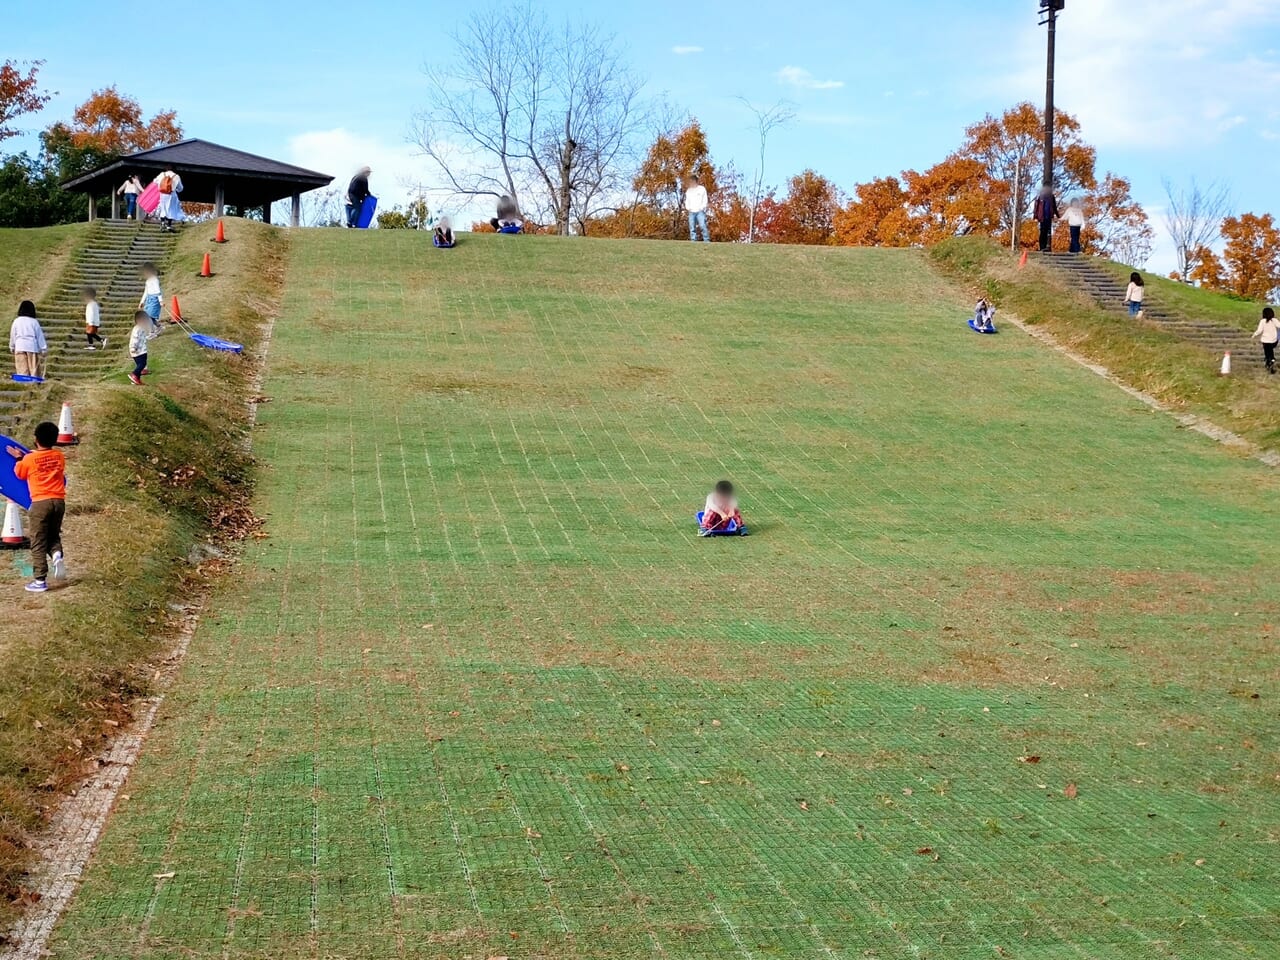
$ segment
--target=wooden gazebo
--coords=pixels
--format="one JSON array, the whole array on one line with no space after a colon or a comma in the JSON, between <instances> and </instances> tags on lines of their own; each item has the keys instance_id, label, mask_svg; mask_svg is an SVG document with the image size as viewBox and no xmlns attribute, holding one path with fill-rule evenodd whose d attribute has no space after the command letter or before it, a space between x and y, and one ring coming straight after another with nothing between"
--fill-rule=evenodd
<instances>
[{"instance_id":1,"label":"wooden gazebo","mask_svg":"<svg viewBox=\"0 0 1280 960\"><path fill-rule=\"evenodd\" d=\"M261 207L264 221L269 222L271 203L291 197L291 226L298 226L300 215L300 194L327 186L334 180L331 176L198 139L187 139L177 143L125 156L62 184L62 189L88 194L89 220L97 219L97 199L105 194L111 197L113 219L120 216L120 196L115 192L127 176L137 174L145 185L161 172L172 170L181 176L184 188L181 197L182 201L213 204L215 217L222 217L227 204L242 212Z\"/></svg>"}]
</instances>

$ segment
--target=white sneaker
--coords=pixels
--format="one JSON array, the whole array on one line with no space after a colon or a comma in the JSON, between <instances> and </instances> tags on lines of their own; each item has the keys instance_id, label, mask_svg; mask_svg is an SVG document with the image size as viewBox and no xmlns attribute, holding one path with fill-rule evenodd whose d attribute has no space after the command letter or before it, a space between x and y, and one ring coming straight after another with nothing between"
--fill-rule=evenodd
<instances>
[{"instance_id":1,"label":"white sneaker","mask_svg":"<svg viewBox=\"0 0 1280 960\"><path fill-rule=\"evenodd\" d=\"M50 567L52 576L55 580L62 581L66 579L66 567L63 555L61 551L57 551L52 554Z\"/></svg>"}]
</instances>

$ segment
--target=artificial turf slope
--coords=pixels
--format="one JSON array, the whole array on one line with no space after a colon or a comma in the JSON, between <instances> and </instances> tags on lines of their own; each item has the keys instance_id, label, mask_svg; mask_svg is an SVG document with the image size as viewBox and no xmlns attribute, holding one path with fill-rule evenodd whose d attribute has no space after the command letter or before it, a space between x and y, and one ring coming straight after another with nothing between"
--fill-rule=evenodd
<instances>
[{"instance_id":1,"label":"artificial turf slope","mask_svg":"<svg viewBox=\"0 0 1280 960\"><path fill-rule=\"evenodd\" d=\"M964 327L970 304L915 253L476 237L443 254L416 233L295 232L283 315L276 325L256 446L268 533L215 602L54 947L58 958L712 958L739 957L1092 958L1280 957L1280 738L1277 727L1277 475L1177 426L1013 329L981 338ZM753 537L699 541L691 518L719 477L737 483Z\"/></svg>"}]
</instances>

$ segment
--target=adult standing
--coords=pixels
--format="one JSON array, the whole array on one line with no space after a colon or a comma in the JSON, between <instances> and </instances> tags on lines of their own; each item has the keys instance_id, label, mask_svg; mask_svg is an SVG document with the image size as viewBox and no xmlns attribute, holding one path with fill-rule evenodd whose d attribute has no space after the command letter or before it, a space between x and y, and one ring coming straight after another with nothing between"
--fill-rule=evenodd
<instances>
[{"instance_id":1,"label":"adult standing","mask_svg":"<svg viewBox=\"0 0 1280 960\"><path fill-rule=\"evenodd\" d=\"M1275 355L1280 338L1280 321L1277 320L1275 312L1270 306L1263 310L1262 317L1257 328L1250 338L1259 338L1264 352L1264 363L1269 374L1274 375L1276 371Z\"/></svg>"},{"instance_id":2,"label":"adult standing","mask_svg":"<svg viewBox=\"0 0 1280 960\"><path fill-rule=\"evenodd\" d=\"M353 228L357 226L365 201L371 195L368 178L372 171L370 167L366 166L360 168L350 181L346 196L347 228Z\"/></svg>"},{"instance_id":3,"label":"adult standing","mask_svg":"<svg viewBox=\"0 0 1280 960\"><path fill-rule=\"evenodd\" d=\"M127 178L117 190L117 194L122 195L126 204L125 219L136 219L138 197L143 191L143 186L138 176L134 174Z\"/></svg>"},{"instance_id":4,"label":"adult standing","mask_svg":"<svg viewBox=\"0 0 1280 960\"><path fill-rule=\"evenodd\" d=\"M10 350L14 357L15 373L21 376L35 377L43 379L45 374L45 362L48 348L45 336L36 316L34 303L25 299L19 306L17 316L11 325L9 341Z\"/></svg>"},{"instance_id":5,"label":"adult standing","mask_svg":"<svg viewBox=\"0 0 1280 960\"><path fill-rule=\"evenodd\" d=\"M156 215L162 222L161 232L174 232L174 224L183 221L185 217L181 206L180 195L183 190L182 180L177 173L170 169L163 172L154 179L159 191L159 204L156 210Z\"/></svg>"},{"instance_id":6,"label":"adult standing","mask_svg":"<svg viewBox=\"0 0 1280 960\"><path fill-rule=\"evenodd\" d=\"M1070 233L1070 253L1077 254L1082 253L1081 234L1086 221L1085 214L1081 200L1077 197L1069 201L1065 214Z\"/></svg>"},{"instance_id":7,"label":"adult standing","mask_svg":"<svg viewBox=\"0 0 1280 960\"><path fill-rule=\"evenodd\" d=\"M1033 207L1033 217L1039 224L1039 251L1044 252L1049 252L1051 248L1053 224L1054 220L1060 217L1060 210L1056 199L1050 186L1046 184L1042 187Z\"/></svg>"},{"instance_id":8,"label":"adult standing","mask_svg":"<svg viewBox=\"0 0 1280 960\"><path fill-rule=\"evenodd\" d=\"M695 174L689 179L684 199L684 204L688 215L690 236L690 240L694 242L698 240L697 231L700 226L705 243L711 242L706 213L709 203L709 197L706 189L701 183L699 177Z\"/></svg>"}]
</instances>

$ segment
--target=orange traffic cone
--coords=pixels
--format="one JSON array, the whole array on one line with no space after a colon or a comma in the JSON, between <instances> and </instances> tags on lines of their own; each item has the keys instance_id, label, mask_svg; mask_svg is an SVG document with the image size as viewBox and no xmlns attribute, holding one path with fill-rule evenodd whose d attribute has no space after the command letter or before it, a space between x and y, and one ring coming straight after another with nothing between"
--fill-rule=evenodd
<instances>
[{"instance_id":1,"label":"orange traffic cone","mask_svg":"<svg viewBox=\"0 0 1280 960\"><path fill-rule=\"evenodd\" d=\"M2 537L0 535L0 548L13 550L26 548L29 544L23 530L20 510L17 503L6 499Z\"/></svg>"},{"instance_id":2,"label":"orange traffic cone","mask_svg":"<svg viewBox=\"0 0 1280 960\"><path fill-rule=\"evenodd\" d=\"M1229 351L1224 353L1220 369L1220 376L1228 376L1231 372L1231 355Z\"/></svg>"},{"instance_id":3,"label":"orange traffic cone","mask_svg":"<svg viewBox=\"0 0 1280 960\"><path fill-rule=\"evenodd\" d=\"M216 229L214 242L221 244L226 242L223 220L219 220Z\"/></svg>"},{"instance_id":4,"label":"orange traffic cone","mask_svg":"<svg viewBox=\"0 0 1280 960\"><path fill-rule=\"evenodd\" d=\"M202 266L199 276L203 278L208 278L212 277L211 266L211 259L210 254L206 252L204 255Z\"/></svg>"},{"instance_id":5,"label":"orange traffic cone","mask_svg":"<svg viewBox=\"0 0 1280 960\"><path fill-rule=\"evenodd\" d=\"M1020 269L1026 266L1028 259L1028 252L1025 250L1023 250L1019 262L1019 269Z\"/></svg>"},{"instance_id":6,"label":"orange traffic cone","mask_svg":"<svg viewBox=\"0 0 1280 960\"><path fill-rule=\"evenodd\" d=\"M80 442L73 426L72 409L69 403L63 402L58 424L58 436L56 442L57 446L66 446L75 445Z\"/></svg>"},{"instance_id":7,"label":"orange traffic cone","mask_svg":"<svg viewBox=\"0 0 1280 960\"><path fill-rule=\"evenodd\" d=\"M174 295L171 302L170 319L170 323L181 323L183 319L180 308L178 297Z\"/></svg>"}]
</instances>

